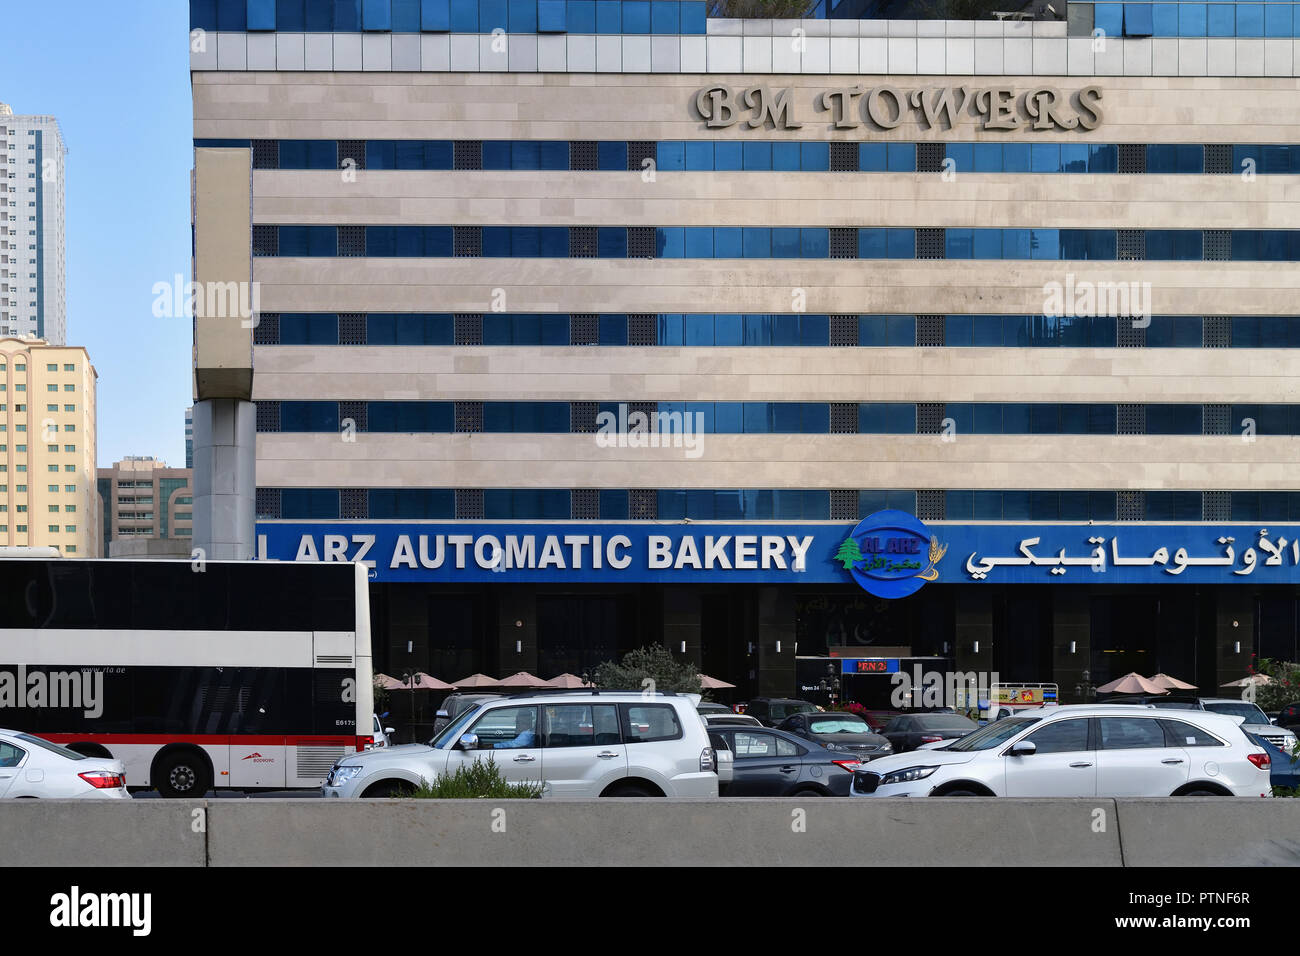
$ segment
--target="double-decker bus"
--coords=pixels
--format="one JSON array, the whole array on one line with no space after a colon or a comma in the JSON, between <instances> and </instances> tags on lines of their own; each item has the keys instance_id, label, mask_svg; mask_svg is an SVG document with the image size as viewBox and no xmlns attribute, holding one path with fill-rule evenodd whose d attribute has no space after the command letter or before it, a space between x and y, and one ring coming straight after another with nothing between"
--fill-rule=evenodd
<instances>
[{"instance_id":1,"label":"double-decker bus","mask_svg":"<svg viewBox=\"0 0 1300 956\"><path fill-rule=\"evenodd\" d=\"M213 787L244 790L318 787L337 758L373 742L373 698L367 570L363 565L336 563L33 559L0 557L0 727L25 731L86 754L123 760L131 789L151 787L170 797L199 797Z\"/></svg>"}]
</instances>

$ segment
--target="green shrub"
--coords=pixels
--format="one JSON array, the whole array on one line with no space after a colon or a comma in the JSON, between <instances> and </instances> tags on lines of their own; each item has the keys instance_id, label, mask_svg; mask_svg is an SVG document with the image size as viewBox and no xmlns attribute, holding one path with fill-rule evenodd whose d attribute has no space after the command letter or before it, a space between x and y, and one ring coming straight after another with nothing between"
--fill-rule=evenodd
<instances>
[{"instance_id":1,"label":"green shrub","mask_svg":"<svg viewBox=\"0 0 1300 956\"><path fill-rule=\"evenodd\" d=\"M1257 685L1245 689L1244 699L1253 700L1261 709L1267 712L1277 711L1286 705L1300 701L1300 664L1266 658L1262 658L1248 668L1248 673L1265 675L1273 679L1270 683Z\"/></svg>"},{"instance_id":2,"label":"green shrub","mask_svg":"<svg viewBox=\"0 0 1300 956\"><path fill-rule=\"evenodd\" d=\"M492 754L486 758L458 767L453 774L439 774L432 783L426 781L410 795L417 799L460 799L483 798L506 799L535 799L541 797L543 788L540 781L515 783L506 781Z\"/></svg>"},{"instance_id":3,"label":"green shrub","mask_svg":"<svg viewBox=\"0 0 1300 956\"><path fill-rule=\"evenodd\" d=\"M628 652L619 663L608 661L602 663L595 669L594 682L598 688L621 690L702 694L700 677L694 664L687 661L678 661L667 648L659 643Z\"/></svg>"}]
</instances>

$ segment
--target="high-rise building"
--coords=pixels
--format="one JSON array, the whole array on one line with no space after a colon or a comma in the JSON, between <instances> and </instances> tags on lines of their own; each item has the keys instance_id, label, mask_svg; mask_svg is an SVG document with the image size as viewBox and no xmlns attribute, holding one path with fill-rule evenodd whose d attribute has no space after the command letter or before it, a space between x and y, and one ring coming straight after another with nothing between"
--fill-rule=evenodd
<instances>
[{"instance_id":1,"label":"high-rise building","mask_svg":"<svg viewBox=\"0 0 1300 956\"><path fill-rule=\"evenodd\" d=\"M1296 27L1291 3L1072 3L1058 20L715 20L697 0L459 0L302 3L193 3L196 260L199 283L260 283L260 322L196 321L196 378L223 411L196 425L196 538L201 472L210 476L212 526L276 559L372 561L376 667L393 674L408 666L451 681L469 672L580 673L641 644L659 643L749 695L844 694L888 706L891 676L920 665L1055 685L1068 702L1129 671L1166 673L1208 689L1244 675L1252 654L1296 660L1300 615L1300 398L1300 218Z\"/></svg>"},{"instance_id":2,"label":"high-rise building","mask_svg":"<svg viewBox=\"0 0 1300 956\"><path fill-rule=\"evenodd\" d=\"M65 556L100 557L100 511L95 479L96 431L95 407L97 374L84 347L54 346L39 340L0 338L0 546L56 546Z\"/></svg>"},{"instance_id":3,"label":"high-rise building","mask_svg":"<svg viewBox=\"0 0 1300 956\"><path fill-rule=\"evenodd\" d=\"M103 556L115 557L118 550L129 556L143 556L139 542L181 539L174 552L189 555L192 530L193 494L190 469L169 468L166 462L149 456L129 456L111 467L97 469L97 482L103 518Z\"/></svg>"},{"instance_id":4,"label":"high-rise building","mask_svg":"<svg viewBox=\"0 0 1300 956\"><path fill-rule=\"evenodd\" d=\"M188 469L193 469L193 407L188 407L185 412L185 449L186 463L185 467Z\"/></svg>"},{"instance_id":5,"label":"high-rise building","mask_svg":"<svg viewBox=\"0 0 1300 956\"><path fill-rule=\"evenodd\" d=\"M65 166L66 150L57 119L51 116L16 115L9 106L0 102L0 336L36 337L58 347L66 342Z\"/></svg>"}]
</instances>

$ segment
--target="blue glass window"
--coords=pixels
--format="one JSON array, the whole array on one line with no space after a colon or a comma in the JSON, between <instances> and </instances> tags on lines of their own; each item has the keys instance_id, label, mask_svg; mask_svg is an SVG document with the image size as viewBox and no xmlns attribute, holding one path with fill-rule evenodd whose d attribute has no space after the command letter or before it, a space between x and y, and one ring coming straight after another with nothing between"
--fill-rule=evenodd
<instances>
[{"instance_id":1,"label":"blue glass window","mask_svg":"<svg viewBox=\"0 0 1300 956\"><path fill-rule=\"evenodd\" d=\"M338 402L334 401L287 401L280 404L280 431L285 432L335 432L339 430Z\"/></svg>"},{"instance_id":2,"label":"blue glass window","mask_svg":"<svg viewBox=\"0 0 1300 956\"><path fill-rule=\"evenodd\" d=\"M496 29L508 32L509 26L509 9L508 0L479 0L479 11L478 15L480 32L489 33Z\"/></svg>"},{"instance_id":3,"label":"blue glass window","mask_svg":"<svg viewBox=\"0 0 1300 956\"><path fill-rule=\"evenodd\" d=\"M279 140L279 168L284 169L310 170L331 169L337 168L337 153L336 142L331 140Z\"/></svg>"},{"instance_id":4,"label":"blue glass window","mask_svg":"<svg viewBox=\"0 0 1300 956\"><path fill-rule=\"evenodd\" d=\"M741 346L745 344L744 335L744 324L741 314L719 314L713 316L714 338L714 343L719 346Z\"/></svg>"},{"instance_id":5,"label":"blue glass window","mask_svg":"<svg viewBox=\"0 0 1300 956\"><path fill-rule=\"evenodd\" d=\"M973 170L973 143L947 143L945 147L945 158L953 160L955 172L965 172Z\"/></svg>"},{"instance_id":6,"label":"blue glass window","mask_svg":"<svg viewBox=\"0 0 1300 956\"><path fill-rule=\"evenodd\" d=\"M537 31L541 33L561 33L566 31L566 0L536 0L536 23ZM512 25L514 19L512 10Z\"/></svg>"},{"instance_id":7,"label":"blue glass window","mask_svg":"<svg viewBox=\"0 0 1300 956\"><path fill-rule=\"evenodd\" d=\"M337 314L282 313L280 317L280 345L338 345Z\"/></svg>"},{"instance_id":8,"label":"blue glass window","mask_svg":"<svg viewBox=\"0 0 1300 956\"><path fill-rule=\"evenodd\" d=\"M512 33L521 33L534 34L538 32L538 0L508 0L508 31Z\"/></svg>"},{"instance_id":9,"label":"blue glass window","mask_svg":"<svg viewBox=\"0 0 1300 956\"><path fill-rule=\"evenodd\" d=\"M244 32L247 28L247 5L246 0L217 0L217 29L221 31Z\"/></svg>"},{"instance_id":10,"label":"blue glass window","mask_svg":"<svg viewBox=\"0 0 1300 956\"><path fill-rule=\"evenodd\" d=\"M596 0L595 4L596 16L596 34L618 34L623 32L622 25L622 5L621 0Z\"/></svg>"},{"instance_id":11,"label":"blue glass window","mask_svg":"<svg viewBox=\"0 0 1300 956\"><path fill-rule=\"evenodd\" d=\"M829 229L825 228L808 227L800 229L801 241L801 254L803 258L829 258Z\"/></svg>"},{"instance_id":12,"label":"blue glass window","mask_svg":"<svg viewBox=\"0 0 1300 956\"><path fill-rule=\"evenodd\" d=\"M363 0L363 16L362 20L363 30L370 31L390 31L392 27L392 0Z\"/></svg>"},{"instance_id":13,"label":"blue glass window","mask_svg":"<svg viewBox=\"0 0 1300 956\"><path fill-rule=\"evenodd\" d=\"M1179 35L1184 37L1205 36L1207 28L1207 16L1206 3L1179 3Z\"/></svg>"},{"instance_id":14,"label":"blue glass window","mask_svg":"<svg viewBox=\"0 0 1300 956\"><path fill-rule=\"evenodd\" d=\"M1200 434L1202 429L1202 406L1187 404L1147 404L1146 409L1146 435Z\"/></svg>"},{"instance_id":15,"label":"blue glass window","mask_svg":"<svg viewBox=\"0 0 1300 956\"><path fill-rule=\"evenodd\" d=\"M279 231L279 255L285 257L334 257L337 253L337 229L332 226L280 226Z\"/></svg>"},{"instance_id":16,"label":"blue glass window","mask_svg":"<svg viewBox=\"0 0 1300 956\"><path fill-rule=\"evenodd\" d=\"M1088 147L1088 162L1087 171L1091 173L1113 173L1117 171L1118 165L1118 147L1114 144L1101 144Z\"/></svg>"},{"instance_id":17,"label":"blue glass window","mask_svg":"<svg viewBox=\"0 0 1300 956\"><path fill-rule=\"evenodd\" d=\"M779 171L799 171L801 167L801 151L800 144L796 143L779 142L770 144L772 158L771 169Z\"/></svg>"},{"instance_id":18,"label":"blue glass window","mask_svg":"<svg viewBox=\"0 0 1300 956\"><path fill-rule=\"evenodd\" d=\"M663 141L658 143L656 153L656 164L658 169L666 171L681 171L686 169L686 158L685 143L681 141Z\"/></svg>"},{"instance_id":19,"label":"blue glass window","mask_svg":"<svg viewBox=\"0 0 1300 956\"><path fill-rule=\"evenodd\" d=\"M1005 143L1003 147L1003 172L1029 172L1031 168L1030 155L1030 143Z\"/></svg>"},{"instance_id":20,"label":"blue glass window","mask_svg":"<svg viewBox=\"0 0 1300 956\"><path fill-rule=\"evenodd\" d=\"M738 171L743 168L742 143L738 142L718 142L714 144L713 157L713 169L720 171Z\"/></svg>"},{"instance_id":21,"label":"blue glass window","mask_svg":"<svg viewBox=\"0 0 1300 956\"><path fill-rule=\"evenodd\" d=\"M1201 493L1193 491L1148 491L1145 495L1146 520L1151 521L1201 521Z\"/></svg>"},{"instance_id":22,"label":"blue glass window","mask_svg":"<svg viewBox=\"0 0 1300 956\"><path fill-rule=\"evenodd\" d=\"M1123 23L1124 35L1134 37L1148 37L1153 35L1152 5L1148 3L1125 3Z\"/></svg>"},{"instance_id":23,"label":"blue glass window","mask_svg":"<svg viewBox=\"0 0 1300 956\"><path fill-rule=\"evenodd\" d=\"M370 517L378 519L424 519L455 518L455 493L453 489L426 489L404 488L399 489L373 488L368 492Z\"/></svg>"},{"instance_id":24,"label":"blue glass window","mask_svg":"<svg viewBox=\"0 0 1300 956\"><path fill-rule=\"evenodd\" d=\"M742 258L743 254L742 239L742 230L738 227L716 227L712 230L713 234L713 258ZM690 230L688 230L687 242L689 250L691 243Z\"/></svg>"},{"instance_id":25,"label":"blue glass window","mask_svg":"<svg viewBox=\"0 0 1300 956\"><path fill-rule=\"evenodd\" d=\"M903 171L914 172L916 168L916 151L915 144L909 143L889 143L887 147L887 157L888 171Z\"/></svg>"},{"instance_id":26,"label":"blue glass window","mask_svg":"<svg viewBox=\"0 0 1300 956\"><path fill-rule=\"evenodd\" d=\"M660 258L681 258L685 256L685 233L683 227L659 227L656 232L656 255Z\"/></svg>"},{"instance_id":27,"label":"blue glass window","mask_svg":"<svg viewBox=\"0 0 1300 956\"><path fill-rule=\"evenodd\" d=\"M1052 143L1032 144L1030 148L1030 168L1032 172L1047 173L1059 172L1062 168L1061 151L1061 145Z\"/></svg>"},{"instance_id":28,"label":"blue glass window","mask_svg":"<svg viewBox=\"0 0 1300 956\"><path fill-rule=\"evenodd\" d=\"M599 227L597 233L597 239L598 257L603 258L627 258L627 231L625 227Z\"/></svg>"},{"instance_id":29,"label":"blue glass window","mask_svg":"<svg viewBox=\"0 0 1300 956\"><path fill-rule=\"evenodd\" d=\"M626 520L629 516L629 498L627 490L615 489L601 489L599 493L599 515L602 520Z\"/></svg>"},{"instance_id":30,"label":"blue glass window","mask_svg":"<svg viewBox=\"0 0 1300 956\"><path fill-rule=\"evenodd\" d=\"M866 172L879 172L887 170L888 162L888 155L885 143L860 143L859 148L859 170Z\"/></svg>"},{"instance_id":31,"label":"blue glass window","mask_svg":"<svg viewBox=\"0 0 1300 956\"><path fill-rule=\"evenodd\" d=\"M706 33L706 3L702 0L682 0L681 7L681 30L683 34L696 35L702 35Z\"/></svg>"},{"instance_id":32,"label":"blue glass window","mask_svg":"<svg viewBox=\"0 0 1300 956\"><path fill-rule=\"evenodd\" d=\"M1154 3L1153 8L1153 35L1159 37L1173 37L1178 35L1178 16L1176 3Z\"/></svg>"},{"instance_id":33,"label":"blue glass window","mask_svg":"<svg viewBox=\"0 0 1300 956\"><path fill-rule=\"evenodd\" d=\"M808 314L801 316L799 326L800 344L806 346L830 346L829 316L822 314Z\"/></svg>"},{"instance_id":34,"label":"blue glass window","mask_svg":"<svg viewBox=\"0 0 1300 956\"><path fill-rule=\"evenodd\" d=\"M276 0L275 29L280 31L301 32L306 31L305 5L304 0Z\"/></svg>"},{"instance_id":35,"label":"blue glass window","mask_svg":"<svg viewBox=\"0 0 1300 956\"><path fill-rule=\"evenodd\" d=\"M450 22L451 32L460 33L479 33L479 7L478 0L450 0Z\"/></svg>"},{"instance_id":36,"label":"blue glass window","mask_svg":"<svg viewBox=\"0 0 1300 956\"><path fill-rule=\"evenodd\" d=\"M448 32L451 28L451 7L450 0L421 0L421 10L420 29L425 32Z\"/></svg>"},{"instance_id":37,"label":"blue glass window","mask_svg":"<svg viewBox=\"0 0 1300 956\"><path fill-rule=\"evenodd\" d=\"M330 519L337 520L339 516L339 493L337 489L287 489L281 489L281 517L288 519Z\"/></svg>"},{"instance_id":38,"label":"blue glass window","mask_svg":"<svg viewBox=\"0 0 1300 956\"><path fill-rule=\"evenodd\" d=\"M1146 168L1148 173L1204 173L1204 150L1201 144L1152 144L1147 147L1147 164Z\"/></svg>"},{"instance_id":39,"label":"blue glass window","mask_svg":"<svg viewBox=\"0 0 1300 956\"><path fill-rule=\"evenodd\" d=\"M859 403L859 434L914 434L916 430L916 406L912 403Z\"/></svg>"},{"instance_id":40,"label":"blue glass window","mask_svg":"<svg viewBox=\"0 0 1300 956\"><path fill-rule=\"evenodd\" d=\"M748 258L769 258L771 253L771 229L759 227L744 227L742 231L743 241L743 257Z\"/></svg>"},{"instance_id":41,"label":"blue glass window","mask_svg":"<svg viewBox=\"0 0 1300 956\"><path fill-rule=\"evenodd\" d=\"M800 153L800 168L806 171L829 171L829 143L804 143L799 145Z\"/></svg>"},{"instance_id":42,"label":"blue glass window","mask_svg":"<svg viewBox=\"0 0 1300 956\"><path fill-rule=\"evenodd\" d=\"M1182 261L1202 259L1202 232L1198 230L1146 230L1146 259L1151 260L1175 260Z\"/></svg>"},{"instance_id":43,"label":"blue glass window","mask_svg":"<svg viewBox=\"0 0 1300 956\"><path fill-rule=\"evenodd\" d=\"M421 0L391 0L391 28L393 32L410 33L420 33L422 28L422 19Z\"/></svg>"},{"instance_id":44,"label":"blue glass window","mask_svg":"<svg viewBox=\"0 0 1300 956\"><path fill-rule=\"evenodd\" d=\"M626 315L618 314L600 314L598 322L598 341L600 345L607 345L626 346L628 341Z\"/></svg>"},{"instance_id":45,"label":"blue glass window","mask_svg":"<svg viewBox=\"0 0 1300 956\"><path fill-rule=\"evenodd\" d=\"M1275 3L1265 4L1265 36L1279 38L1293 36L1292 27L1294 5L1290 3Z\"/></svg>"},{"instance_id":46,"label":"blue glass window","mask_svg":"<svg viewBox=\"0 0 1300 956\"><path fill-rule=\"evenodd\" d=\"M1207 32L1209 37L1230 37L1235 35L1236 27L1236 20L1234 12L1235 3L1209 3L1207 17Z\"/></svg>"},{"instance_id":47,"label":"blue glass window","mask_svg":"<svg viewBox=\"0 0 1300 956\"><path fill-rule=\"evenodd\" d=\"M276 0L247 0L246 23L248 31L274 31L276 27Z\"/></svg>"},{"instance_id":48,"label":"blue glass window","mask_svg":"<svg viewBox=\"0 0 1300 956\"><path fill-rule=\"evenodd\" d=\"M1236 3L1236 35L1240 37L1264 37L1264 5L1260 3Z\"/></svg>"},{"instance_id":49,"label":"blue glass window","mask_svg":"<svg viewBox=\"0 0 1300 956\"><path fill-rule=\"evenodd\" d=\"M743 143L743 162L745 170L772 170L772 148L770 143L758 141Z\"/></svg>"},{"instance_id":50,"label":"blue glass window","mask_svg":"<svg viewBox=\"0 0 1300 956\"><path fill-rule=\"evenodd\" d=\"M647 34L651 33L650 24L650 0L622 0L622 29L624 34Z\"/></svg>"},{"instance_id":51,"label":"blue glass window","mask_svg":"<svg viewBox=\"0 0 1300 956\"><path fill-rule=\"evenodd\" d=\"M800 232L799 228L783 227L776 227L771 230L771 258L800 258Z\"/></svg>"},{"instance_id":52,"label":"blue glass window","mask_svg":"<svg viewBox=\"0 0 1300 956\"><path fill-rule=\"evenodd\" d=\"M974 172L1002 172L1002 143L977 143L973 145L974 163Z\"/></svg>"},{"instance_id":53,"label":"blue glass window","mask_svg":"<svg viewBox=\"0 0 1300 956\"><path fill-rule=\"evenodd\" d=\"M651 0L651 33L664 35L680 33L680 3L676 0Z\"/></svg>"},{"instance_id":54,"label":"blue glass window","mask_svg":"<svg viewBox=\"0 0 1300 956\"><path fill-rule=\"evenodd\" d=\"M510 170L512 161L511 141L483 141L481 150L482 168L486 170Z\"/></svg>"},{"instance_id":55,"label":"blue glass window","mask_svg":"<svg viewBox=\"0 0 1300 956\"><path fill-rule=\"evenodd\" d=\"M217 10L216 0L190 0L190 30L197 30L214 31L218 29Z\"/></svg>"},{"instance_id":56,"label":"blue glass window","mask_svg":"<svg viewBox=\"0 0 1300 956\"><path fill-rule=\"evenodd\" d=\"M601 141L598 145L598 166L600 170L611 171L627 171L627 141Z\"/></svg>"},{"instance_id":57,"label":"blue glass window","mask_svg":"<svg viewBox=\"0 0 1300 956\"><path fill-rule=\"evenodd\" d=\"M596 5L594 0L567 0L566 7L566 28L568 32L576 34L596 34Z\"/></svg>"}]
</instances>

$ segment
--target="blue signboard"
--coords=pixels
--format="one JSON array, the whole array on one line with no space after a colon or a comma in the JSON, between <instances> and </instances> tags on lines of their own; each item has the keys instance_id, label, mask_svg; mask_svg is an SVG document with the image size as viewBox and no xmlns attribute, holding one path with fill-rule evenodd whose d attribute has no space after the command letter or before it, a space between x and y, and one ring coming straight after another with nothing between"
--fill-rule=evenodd
<instances>
[{"instance_id":1,"label":"blue signboard","mask_svg":"<svg viewBox=\"0 0 1300 956\"><path fill-rule=\"evenodd\" d=\"M705 583L824 584L857 582L874 594L903 596L928 583L1196 584L1300 584L1300 526L1119 524L987 525L920 521L900 512L881 512L854 526L843 523L709 523L355 522L267 522L258 524L258 557L280 560L367 562L376 581L467 583Z\"/></svg>"},{"instance_id":2,"label":"blue signboard","mask_svg":"<svg viewBox=\"0 0 1300 956\"><path fill-rule=\"evenodd\" d=\"M900 661L896 658L841 658L841 675L860 674L888 674L897 673L900 669Z\"/></svg>"}]
</instances>

